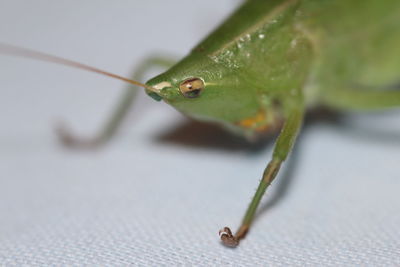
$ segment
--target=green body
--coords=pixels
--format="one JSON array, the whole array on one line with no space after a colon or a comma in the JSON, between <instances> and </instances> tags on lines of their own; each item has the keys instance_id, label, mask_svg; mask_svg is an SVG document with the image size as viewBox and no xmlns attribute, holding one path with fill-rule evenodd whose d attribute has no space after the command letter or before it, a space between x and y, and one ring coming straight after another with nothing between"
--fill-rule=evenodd
<instances>
[{"instance_id":1,"label":"green body","mask_svg":"<svg viewBox=\"0 0 400 267\"><path fill-rule=\"evenodd\" d=\"M147 85L153 87L147 92L158 101L162 99L187 115L197 119L218 123L248 137L254 136L257 132L280 129L280 133L276 141L272 158L265 169L260 183L246 212L241 225L234 235L227 226L220 231L221 241L228 246L235 247L246 235L254 219L257 208L266 190L275 178L280 168L292 149L302 125L304 115L308 109L318 105L322 105L339 110L353 109L358 110L381 109L395 107L400 107L400 0L248 0L218 28L192 50L190 54L164 73L148 81ZM193 99L188 93L189 89L200 88ZM196 81L196 87L192 86L192 81ZM204 86L199 86L202 80Z\"/></svg>"},{"instance_id":2,"label":"green body","mask_svg":"<svg viewBox=\"0 0 400 267\"><path fill-rule=\"evenodd\" d=\"M395 0L250 0L241 7L218 28L192 50L190 54L166 72L150 80L147 84L153 86L165 82L172 84L159 90L159 96L186 115L198 119L217 122L248 135L275 124L285 117L288 109L303 100L307 108L317 105L326 105L337 108L375 108L374 102L369 106L362 103L358 105L354 98L347 102L347 92L371 89L381 90L400 81L400 1ZM205 88L198 98L190 99L183 97L179 90L179 84L186 79L192 77L201 78L205 83ZM387 103L385 107L400 105L398 98L393 104Z\"/></svg>"},{"instance_id":3,"label":"green body","mask_svg":"<svg viewBox=\"0 0 400 267\"><path fill-rule=\"evenodd\" d=\"M148 81L146 85L132 80L72 61L33 51L0 44L0 48L15 54L76 67L120 79L146 88L148 94L157 100L162 99L190 117L201 120L218 123L250 138L259 132L281 129L276 141L272 157L265 169L256 192L235 235L226 227L219 232L223 243L228 246L237 246L247 233L254 218L256 210L266 190L275 178L282 164L287 158L295 142L307 110L317 105L322 105L339 110L364 110L400 107L400 0L248 0L218 28L192 50L190 54L164 73ZM135 92L129 88L113 115L99 134L90 139L77 138L65 131L59 132L63 142L69 145L81 147L93 147L105 142L112 136L131 105ZM169 61L151 58L139 69L138 76L151 65L169 65Z\"/></svg>"}]
</instances>

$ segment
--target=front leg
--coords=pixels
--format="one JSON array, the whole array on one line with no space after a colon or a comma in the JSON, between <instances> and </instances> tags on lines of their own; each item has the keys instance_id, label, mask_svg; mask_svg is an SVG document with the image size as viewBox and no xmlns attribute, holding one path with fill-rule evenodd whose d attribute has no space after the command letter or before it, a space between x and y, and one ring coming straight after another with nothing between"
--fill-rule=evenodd
<instances>
[{"instance_id":1,"label":"front leg","mask_svg":"<svg viewBox=\"0 0 400 267\"><path fill-rule=\"evenodd\" d=\"M130 85L122 96L113 113L103 127L98 133L90 138L83 138L75 135L62 125L57 129L57 133L62 143L70 147L83 148L95 148L104 144L112 138L128 113L137 94L137 88ZM142 61L133 75L135 80L141 80L146 72L152 68L157 66L167 68L171 67L174 63L171 59L163 57L149 57Z\"/></svg>"},{"instance_id":2,"label":"front leg","mask_svg":"<svg viewBox=\"0 0 400 267\"><path fill-rule=\"evenodd\" d=\"M268 187L272 182L276 176L279 170L281 165L285 160L292 149L294 143L302 125L304 114L304 105L301 103L295 103L292 108L290 108L286 116L286 119L280 134L275 144L272 160L268 163L256 192L247 210L241 225L235 235L233 235L230 229L226 227L219 232L223 244L230 247L235 247L239 244L240 240L244 238L249 229L254 218L257 207L258 207L262 197Z\"/></svg>"}]
</instances>

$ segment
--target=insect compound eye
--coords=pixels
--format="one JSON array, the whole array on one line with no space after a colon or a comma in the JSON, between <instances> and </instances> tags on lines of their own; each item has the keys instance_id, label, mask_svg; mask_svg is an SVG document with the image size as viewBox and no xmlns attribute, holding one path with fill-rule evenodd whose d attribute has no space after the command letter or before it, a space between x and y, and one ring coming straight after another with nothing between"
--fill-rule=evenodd
<instances>
[{"instance_id":1,"label":"insect compound eye","mask_svg":"<svg viewBox=\"0 0 400 267\"><path fill-rule=\"evenodd\" d=\"M179 87L180 88L180 92L182 93L184 97L189 98L194 98L198 97L204 88L204 83L201 79L197 78L190 78L192 79L188 79L181 83Z\"/></svg>"}]
</instances>

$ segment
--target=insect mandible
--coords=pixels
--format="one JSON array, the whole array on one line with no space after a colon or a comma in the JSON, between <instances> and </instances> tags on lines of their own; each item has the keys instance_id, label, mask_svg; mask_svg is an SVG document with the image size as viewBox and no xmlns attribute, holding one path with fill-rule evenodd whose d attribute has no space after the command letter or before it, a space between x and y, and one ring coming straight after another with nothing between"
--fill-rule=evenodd
<instances>
[{"instance_id":1,"label":"insect mandible","mask_svg":"<svg viewBox=\"0 0 400 267\"><path fill-rule=\"evenodd\" d=\"M400 29L398 19L400 15L400 2L393 0L382 1L367 0L360 4L356 1L342 0L330 1L308 0L278 0L274 1L248 0L219 27L199 44L184 58L165 72L155 77L144 84L85 65L57 57L3 44L0 48L6 52L58 63L101 73L145 88L148 95L158 101L162 100L188 116L198 120L217 123L235 133L251 139L270 131L280 130L274 149L272 159L268 162L257 190L246 212L241 225L234 235L227 226L220 231L221 241L228 246L235 247L246 235L252 223L258 206L267 188L275 178L292 149L302 125L305 114L308 109L321 105L337 110L368 110L400 107L399 71L400 67ZM101 134L90 140L82 140L65 131L61 132L62 141L72 146L96 146L110 140L134 97L124 100L114 117ZM153 60L153 63L164 64L164 60Z\"/></svg>"}]
</instances>

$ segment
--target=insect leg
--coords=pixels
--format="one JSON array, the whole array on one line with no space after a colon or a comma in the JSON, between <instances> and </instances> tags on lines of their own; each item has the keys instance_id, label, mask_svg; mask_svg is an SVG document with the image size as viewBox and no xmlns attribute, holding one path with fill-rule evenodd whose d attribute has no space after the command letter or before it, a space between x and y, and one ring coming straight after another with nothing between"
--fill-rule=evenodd
<instances>
[{"instance_id":1,"label":"insect leg","mask_svg":"<svg viewBox=\"0 0 400 267\"><path fill-rule=\"evenodd\" d=\"M346 90L342 89L329 91L325 94L325 103L330 106L336 108L354 110L361 110L382 109L387 108L400 107L400 88L393 87L395 88L386 89L358 88L351 88Z\"/></svg>"},{"instance_id":2,"label":"insect leg","mask_svg":"<svg viewBox=\"0 0 400 267\"><path fill-rule=\"evenodd\" d=\"M268 164L264 172L256 192L247 210L241 225L235 235L233 235L230 229L226 227L220 231L220 236L223 243L228 246L235 247L238 245L240 240L244 238L250 227L255 215L256 210L266 190L276 176L279 170L281 165L291 151L303 121L304 113L304 108L301 104L300 107L293 108L288 115L278 138L275 144L272 160Z\"/></svg>"},{"instance_id":3,"label":"insect leg","mask_svg":"<svg viewBox=\"0 0 400 267\"><path fill-rule=\"evenodd\" d=\"M101 145L107 142L113 137L129 110L137 94L137 88L130 86L125 91L115 109L108 120L98 134L91 138L84 138L78 137L73 134L64 127L62 126L57 129L57 133L60 139L63 144L71 147L86 148L93 148ZM158 57L151 57L144 60L138 67L133 76L138 80L143 80L141 79L146 72L153 67L158 66L167 68L175 63L170 59Z\"/></svg>"}]
</instances>

